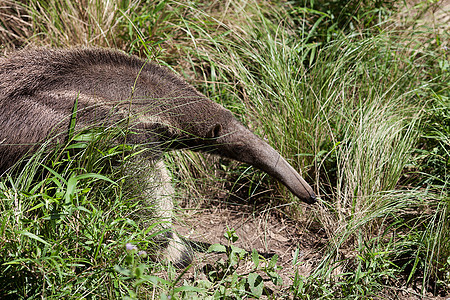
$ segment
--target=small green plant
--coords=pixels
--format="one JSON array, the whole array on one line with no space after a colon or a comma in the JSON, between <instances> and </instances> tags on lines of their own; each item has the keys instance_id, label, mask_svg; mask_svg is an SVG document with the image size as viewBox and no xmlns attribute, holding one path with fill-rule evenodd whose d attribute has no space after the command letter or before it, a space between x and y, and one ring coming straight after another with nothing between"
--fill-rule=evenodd
<instances>
[{"instance_id":1,"label":"small green plant","mask_svg":"<svg viewBox=\"0 0 450 300\"><path fill-rule=\"evenodd\" d=\"M151 275L155 270L155 266L146 263L148 255L146 251L140 250L130 242L125 245L126 255L122 265L116 264L113 270L119 274L118 281L121 287L126 290L127 294L123 299L139 299L139 295L144 295L151 291L154 293L156 290L160 295L161 299L169 299L165 291L169 291L172 295L177 293L181 290L186 290L186 287L176 287L180 277L174 280L175 271L172 266L168 265L168 272L172 280L168 280L164 279L159 276ZM195 291L199 291L199 289L191 288Z\"/></svg>"},{"instance_id":2,"label":"small green plant","mask_svg":"<svg viewBox=\"0 0 450 300\"><path fill-rule=\"evenodd\" d=\"M209 247L208 253L224 254L226 259L221 259L212 265L207 265L204 270L207 278L190 282L182 279L183 275L189 270L190 266L183 270L178 272L170 265L166 269L168 279L164 279L160 276L152 275L156 268L146 261L147 253L131 243L125 244L126 256L122 263L114 266L114 271L119 275L118 279L121 285L127 292L127 299L138 299L140 295L148 293L150 288L156 290L162 299L223 299L234 298L238 299L259 298L265 296L276 298L277 292L267 286L268 281L281 290L282 280L279 274L280 268L277 264L278 256L274 255L270 260L266 260L254 250L250 253L233 245L239 238L233 229L229 229L225 235L229 241L229 245L214 244ZM243 263L251 261L252 265L250 269L246 268L246 272L239 272L243 267Z\"/></svg>"},{"instance_id":3,"label":"small green plant","mask_svg":"<svg viewBox=\"0 0 450 300\"><path fill-rule=\"evenodd\" d=\"M263 295L270 296L274 296L272 290L266 286L266 282L269 281L279 288L282 284L282 280L278 273L280 269L277 265L278 256L274 254L269 261L259 255L255 249L250 253L240 248L233 245L238 239L238 237L233 229L227 229L225 236L229 242L228 246L217 244L211 245L207 252L225 253L225 260L221 259L207 270L207 279L208 285L214 287L214 298L224 298L235 297L239 299L250 297L259 298ZM244 272L239 272L242 262L247 261L244 259L250 259L252 266Z\"/></svg>"}]
</instances>

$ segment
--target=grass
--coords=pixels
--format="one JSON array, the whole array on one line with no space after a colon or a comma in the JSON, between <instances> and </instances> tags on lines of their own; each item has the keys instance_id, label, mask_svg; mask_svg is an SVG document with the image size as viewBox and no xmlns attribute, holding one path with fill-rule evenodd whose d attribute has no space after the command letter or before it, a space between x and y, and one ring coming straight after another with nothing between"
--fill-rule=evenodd
<instances>
[{"instance_id":1,"label":"grass","mask_svg":"<svg viewBox=\"0 0 450 300\"><path fill-rule=\"evenodd\" d=\"M9 294L24 297L31 297L38 294L47 297L58 295L62 297L84 297L94 294L115 296L110 291L115 274L109 272L106 257L117 257L122 252L124 245L122 241L142 240L145 235L139 227L137 222L130 217L137 204L130 201L124 201L124 191L121 181L116 182L98 173L91 173L89 169L95 169L100 172L99 166L108 167L108 159L122 154L123 150L109 147L110 131L98 135L94 149L82 139L50 154L54 156L47 159L43 149L35 155L19 170L11 176L5 176L1 186L2 210L4 214L2 230L2 298ZM84 149L75 156L72 155L70 149ZM92 284L100 286L94 291L90 288ZM118 172L112 169L101 173ZM74 139L83 137L77 134Z\"/></svg>"},{"instance_id":2,"label":"grass","mask_svg":"<svg viewBox=\"0 0 450 300\"><path fill-rule=\"evenodd\" d=\"M232 110L246 124L271 144L312 182L321 202L310 210L296 202L288 192L257 171L193 153L172 153L167 158L176 173L181 196L186 199L205 198L240 177L236 190L241 188L242 178L247 178L247 198L269 189L268 196L302 227L313 225L325 232L327 243L321 251L321 258L308 275L298 271L303 262L297 250L289 283L279 284L277 263L239 249L216 246L210 249L225 253L226 259L201 276L186 280L172 268L147 261L133 251L127 252L124 247L129 242L150 253L152 246L143 227L133 216L140 204L124 184L124 176L112 162L127 150L110 144L109 133L104 134L74 157L62 148L43 165L44 153L39 152L22 170L1 176L0 268L1 296L66 298L200 298L241 299L254 297L312 299L394 297L411 286L418 295L448 295L450 287L449 157L450 107L448 51L442 46L449 33L403 28L395 25L397 11L386 2L355 2L357 13L337 0L326 10L316 1L292 4L243 1L220 3L193 1L188 5L172 1L88 1L81 3L32 0L24 2L6 1L0 12L0 38L5 49L28 44L50 46L93 45L113 47L161 61L193 82L207 96ZM217 188L217 179L205 166L212 162L224 174ZM238 266L248 259L251 271L239 273ZM228 231L231 246L234 240L232 231ZM190 206L201 205L192 199Z\"/></svg>"}]
</instances>

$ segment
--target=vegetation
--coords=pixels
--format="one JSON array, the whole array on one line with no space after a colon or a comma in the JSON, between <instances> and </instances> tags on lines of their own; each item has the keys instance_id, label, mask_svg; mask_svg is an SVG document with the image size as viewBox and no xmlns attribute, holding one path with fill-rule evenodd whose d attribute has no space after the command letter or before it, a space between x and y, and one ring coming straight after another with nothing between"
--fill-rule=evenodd
<instances>
[{"instance_id":1,"label":"vegetation","mask_svg":"<svg viewBox=\"0 0 450 300\"><path fill-rule=\"evenodd\" d=\"M177 170L180 189L190 197L207 198L216 179L202 171L205 160L224 171L223 179L245 185L248 198L262 190L273 190L269 200L276 205L286 204L284 212L300 226L325 232L326 246L315 249L321 255L309 274L299 272L302 260L298 250L294 253L290 281L282 282L276 256L265 258L254 251L245 251L233 245L238 237L231 228L227 232L228 246L214 245L208 251L224 253L224 258L207 268L202 276L185 277L185 272L146 259L152 248L149 233L158 221L148 228L130 216L140 207L117 161L126 162L132 150L126 145L115 145L109 141L119 133L113 129L71 135L71 141L50 153L42 150L11 172L0 177L0 298L87 298L238 299L261 298L314 299L399 297L403 291L422 296L444 296L450 294L450 111L448 31L440 30L440 17L419 26L424 14L440 4L436 1L416 1L414 9L387 1L208 1L194 0L184 3L173 1L85 0L81 1L1 0L0 5L0 40L2 53L30 45L60 47L77 45L113 47L165 64L184 77L206 95L230 109L245 123L277 149L312 182L321 202L307 209L283 189L260 172L193 153L172 153L167 156ZM244 262L252 266L241 272Z\"/></svg>"}]
</instances>

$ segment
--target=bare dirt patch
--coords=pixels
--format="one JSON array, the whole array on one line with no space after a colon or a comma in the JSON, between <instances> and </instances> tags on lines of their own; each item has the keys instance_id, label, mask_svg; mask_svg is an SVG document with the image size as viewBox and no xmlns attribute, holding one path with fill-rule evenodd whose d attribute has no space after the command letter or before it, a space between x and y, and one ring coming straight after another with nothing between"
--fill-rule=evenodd
<instances>
[{"instance_id":1,"label":"bare dirt patch","mask_svg":"<svg viewBox=\"0 0 450 300\"><path fill-rule=\"evenodd\" d=\"M275 209L255 209L250 205L227 203L221 201L212 206L187 211L187 215L182 217L182 223L177 221L174 225L176 231L190 240L204 242L211 244L219 243L223 245L230 245L225 236L227 230L234 229L239 238L233 245L250 252L254 249L259 253L269 257L276 254L279 258L277 265L282 267L279 273L285 286L292 284L291 279L297 269L300 275L308 276L321 257L320 251L326 242L326 238L323 232L314 230L284 217ZM199 270L206 264L219 260L222 256L218 254L197 253L195 268ZM292 264L297 248L299 253L296 265Z\"/></svg>"},{"instance_id":2,"label":"bare dirt patch","mask_svg":"<svg viewBox=\"0 0 450 300\"><path fill-rule=\"evenodd\" d=\"M251 253L253 248L259 253L269 257L275 254L279 257L277 265L283 268L278 272L283 281L282 286L275 287L268 285L276 294L285 291L292 283L295 272L305 277L310 275L321 260L323 251L328 239L324 231L316 224L291 220L284 215L276 208L259 208L249 204L228 203L222 200L217 201L196 209L188 208L183 209L184 215L179 217L173 226L178 233L191 241L196 241L211 244L219 243L223 245L229 245L230 243L225 236L228 230L234 229L239 238L233 245L242 248ZM399 277L400 287L387 286L385 291L378 295L383 299L417 300L421 299L434 300L450 300L450 295L442 296L435 296L431 293L421 294L417 288L410 287ZM193 266L183 277L192 280L205 276L209 266L213 266L220 260L226 259L225 254L213 253L203 253L197 252L195 258ZM237 271L241 275L249 272L253 266L249 258L241 264ZM294 266L294 254L298 248L299 254L296 264Z\"/></svg>"}]
</instances>

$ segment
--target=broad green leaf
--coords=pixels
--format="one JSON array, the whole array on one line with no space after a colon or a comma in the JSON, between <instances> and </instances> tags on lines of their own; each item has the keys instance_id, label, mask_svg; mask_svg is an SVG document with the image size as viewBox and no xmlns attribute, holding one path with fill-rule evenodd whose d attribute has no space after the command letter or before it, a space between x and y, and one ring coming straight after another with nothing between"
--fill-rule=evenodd
<instances>
[{"instance_id":1,"label":"broad green leaf","mask_svg":"<svg viewBox=\"0 0 450 300\"><path fill-rule=\"evenodd\" d=\"M250 290L254 296L258 298L261 297L263 291L264 285L263 279L259 274L255 273L250 273L248 276L248 282Z\"/></svg>"},{"instance_id":2,"label":"broad green leaf","mask_svg":"<svg viewBox=\"0 0 450 300\"><path fill-rule=\"evenodd\" d=\"M207 252L209 253L214 252L225 253L226 251L226 247L224 245L218 244L214 244L209 247Z\"/></svg>"}]
</instances>

